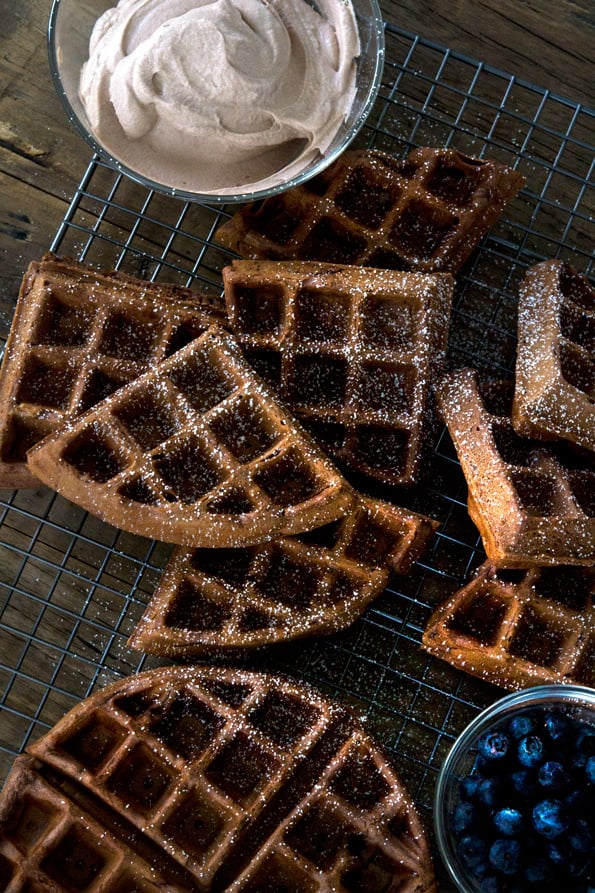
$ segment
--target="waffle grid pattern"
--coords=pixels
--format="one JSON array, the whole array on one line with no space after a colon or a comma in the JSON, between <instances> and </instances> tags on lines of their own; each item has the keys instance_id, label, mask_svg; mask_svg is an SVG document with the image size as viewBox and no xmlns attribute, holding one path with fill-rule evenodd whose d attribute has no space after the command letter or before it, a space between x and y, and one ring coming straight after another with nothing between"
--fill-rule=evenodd
<instances>
[{"instance_id":1,"label":"waffle grid pattern","mask_svg":"<svg viewBox=\"0 0 595 893\"><path fill-rule=\"evenodd\" d=\"M496 680L505 687L513 689L529 685L568 682L595 687L595 636L594 613L595 573L593 569L562 566L527 570L498 570L489 561L481 566L473 580L438 608L424 632L423 643L428 652L442 657L455 665L486 679Z\"/></svg>"},{"instance_id":2,"label":"waffle grid pattern","mask_svg":"<svg viewBox=\"0 0 595 893\"><path fill-rule=\"evenodd\" d=\"M450 373L437 386L437 400L462 465L471 480L469 491L469 512L483 535L486 551L491 559L511 568L532 564L592 564L595 557L595 515L594 511L595 469L590 458L579 464L571 448L564 441L551 446L517 435L512 426L513 385L508 381L480 382L475 370L463 368Z\"/></svg>"},{"instance_id":3,"label":"waffle grid pattern","mask_svg":"<svg viewBox=\"0 0 595 893\"><path fill-rule=\"evenodd\" d=\"M230 325L248 359L328 453L342 465L391 485L416 483L426 462L431 429L430 386L443 368L454 284L450 276L438 275L433 277L340 268L313 263L304 272L291 263L283 265L282 274L274 263L238 261L224 270L224 285ZM341 324L324 311L325 305L341 307Z\"/></svg>"},{"instance_id":4,"label":"waffle grid pattern","mask_svg":"<svg viewBox=\"0 0 595 893\"><path fill-rule=\"evenodd\" d=\"M567 265L550 261L534 266L521 285L519 311L519 348L517 354L515 394L512 417L515 430L528 436L541 437L556 436L570 440L588 449L595 450L595 290L586 279Z\"/></svg>"},{"instance_id":5,"label":"waffle grid pattern","mask_svg":"<svg viewBox=\"0 0 595 893\"><path fill-rule=\"evenodd\" d=\"M0 423L4 433L0 441L0 483L7 487L32 485L36 480L26 466L25 453L34 444L68 420L74 418L196 337L221 318L222 308L209 307L209 298L204 296L204 307L198 294L176 288L165 291L160 299L152 294L152 283L142 287L120 276L83 276L76 263L48 258L28 269L16 310L17 318L25 317L20 326L25 334L8 346L10 358L0 399Z\"/></svg>"},{"instance_id":6,"label":"waffle grid pattern","mask_svg":"<svg viewBox=\"0 0 595 893\"><path fill-rule=\"evenodd\" d=\"M318 177L295 190L246 206L216 233L216 241L245 257L253 258L322 260L421 272L456 271L499 215L506 202L516 194L525 179L516 172L487 161L469 162L455 151L413 150L402 163L385 154L348 152Z\"/></svg>"},{"instance_id":7,"label":"waffle grid pattern","mask_svg":"<svg viewBox=\"0 0 595 893\"><path fill-rule=\"evenodd\" d=\"M28 462L36 475L51 486L59 478L59 491L78 504L94 508L113 524L138 534L186 545L227 547L261 540L274 534L302 532L319 521L334 521L351 499L350 488L320 450L315 447L255 377L227 330L214 325L192 342L115 394L29 453ZM143 504L142 526L137 518L136 504Z\"/></svg>"},{"instance_id":8,"label":"waffle grid pattern","mask_svg":"<svg viewBox=\"0 0 595 893\"><path fill-rule=\"evenodd\" d=\"M388 583L390 570L400 574L407 573L420 555L433 532L433 524L426 518L379 501L355 497L353 504L340 520L295 537L284 537L250 548L222 549L214 559L211 549L176 550L145 613L128 644L142 651L179 657L215 653L222 647L243 649L295 638L343 629L355 620Z\"/></svg>"},{"instance_id":9,"label":"waffle grid pattern","mask_svg":"<svg viewBox=\"0 0 595 893\"><path fill-rule=\"evenodd\" d=\"M298 893L315 893L341 878L343 889L357 891L378 876L402 878L402 891L426 891L431 876L420 878L427 847L418 819L391 768L349 714L304 688L253 673L167 668L116 685L75 710L30 752L37 762L21 761L26 773L26 796L18 800L15 811L3 800L3 836L0 853L18 876L23 860L12 851L11 834L26 849L28 876L59 878L64 871L69 889L79 872L81 884L103 891L119 887L129 846L140 855L141 878L148 874L144 854L166 851L170 860L154 858L160 878L176 883L176 889L243 891L262 889L265 878ZM77 821L75 808L57 823L58 811L54 787L63 790L67 800L91 810ZM267 835L271 812L279 817L280 831ZM364 859L352 846L365 840ZM124 826L124 859L118 849ZM13 893L23 889L16 881L7 888ZM327 839L317 848L317 833ZM103 823L107 834L97 834Z\"/></svg>"},{"instance_id":10,"label":"waffle grid pattern","mask_svg":"<svg viewBox=\"0 0 595 893\"><path fill-rule=\"evenodd\" d=\"M458 276L449 352L450 366L473 365L495 375L513 375L516 341L516 295L527 266L554 256L593 276L592 219L594 212L595 112L431 42L386 25L387 63L378 100L357 144L404 156L413 147L427 145L453 146L468 154L484 155L520 169L528 183ZM125 642L140 617L172 550L111 528L45 489L0 493L0 707L0 771L5 777L16 755L91 691L116 677L155 665L156 660L130 651ZM448 438L442 434L432 461L431 485L411 507L429 513L442 524L433 546L409 577L397 580L349 631L328 638L297 643L253 662L286 669L361 712L367 729L398 758L400 773L425 817L429 817L436 776L446 752L462 727L501 691L420 653L421 633L433 609L468 580L484 557L477 531L467 517L465 483ZM221 289L221 269L230 258L211 241L214 232L234 209L184 204L146 191L93 158L51 247L54 251L151 279Z\"/></svg>"}]
</instances>

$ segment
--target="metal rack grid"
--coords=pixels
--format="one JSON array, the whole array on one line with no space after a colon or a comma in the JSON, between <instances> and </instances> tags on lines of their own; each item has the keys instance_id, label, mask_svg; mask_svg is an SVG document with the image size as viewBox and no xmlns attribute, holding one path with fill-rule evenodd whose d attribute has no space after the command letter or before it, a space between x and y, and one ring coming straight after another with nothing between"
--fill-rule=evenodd
<instances>
[{"instance_id":1,"label":"metal rack grid","mask_svg":"<svg viewBox=\"0 0 595 893\"><path fill-rule=\"evenodd\" d=\"M527 266L547 257L561 257L588 275L592 273L593 168L595 161L595 112L428 41L387 25L385 70L379 98L357 143L402 155L416 145L454 146L470 154L489 157L521 169L528 183L459 275L450 336L449 364L470 365L492 375L510 375L514 366L517 286ZM115 677L152 666L158 661L127 650L126 639L142 612L170 555L171 548L115 530L43 488L0 494L0 777L4 778L17 755L80 700ZM465 581L484 557L478 533L467 516L465 483L447 435L441 433L426 486L409 493L385 490L378 494L437 517L442 526L425 556L409 577L397 580L368 610L363 618L342 634L294 643L246 658L248 667L279 669L310 682L359 711L369 731L389 750L428 824L436 774L455 737L478 710L504 693L422 654L418 643L431 610ZM144 189L94 157L86 171L51 248L105 268L112 266L146 278L221 290L221 269L230 257L211 241L215 230L233 208L185 203Z\"/></svg>"}]
</instances>

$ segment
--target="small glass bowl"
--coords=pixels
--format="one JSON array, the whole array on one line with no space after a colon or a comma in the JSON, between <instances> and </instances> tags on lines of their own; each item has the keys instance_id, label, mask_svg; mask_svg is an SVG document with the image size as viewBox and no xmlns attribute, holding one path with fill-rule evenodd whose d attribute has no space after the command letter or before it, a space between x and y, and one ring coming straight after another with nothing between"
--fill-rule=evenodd
<instances>
[{"instance_id":1,"label":"small glass bowl","mask_svg":"<svg viewBox=\"0 0 595 893\"><path fill-rule=\"evenodd\" d=\"M70 122L94 150L114 167L148 188L189 201L203 201L211 203L245 202L265 198L297 185L313 177L333 162L348 146L362 127L372 108L380 87L384 60L384 27L378 0L351 0L358 26L361 51L357 64L355 97L350 111L324 154L315 158L294 177L268 188L261 189L255 184L231 194L201 193L188 191L154 181L115 157L102 145L91 131L89 122L78 94L80 72L83 64L88 59L89 38L96 20L104 11L116 5L117 0L53 0L48 24L48 44L50 69L55 87Z\"/></svg>"},{"instance_id":2,"label":"small glass bowl","mask_svg":"<svg viewBox=\"0 0 595 893\"><path fill-rule=\"evenodd\" d=\"M435 791L433 816L437 847L450 876L461 893L483 893L484 888L463 863L457 851L456 838L451 822L455 808L460 801L459 790L461 780L469 775L476 762L478 740L489 730L500 730L514 717L524 714L545 714L553 709L558 710L579 723L595 727L595 689L573 685L552 684L528 688L505 696L479 714L464 730L457 739L445 760L439 774ZM539 890L538 886L526 886L527 890Z\"/></svg>"}]
</instances>

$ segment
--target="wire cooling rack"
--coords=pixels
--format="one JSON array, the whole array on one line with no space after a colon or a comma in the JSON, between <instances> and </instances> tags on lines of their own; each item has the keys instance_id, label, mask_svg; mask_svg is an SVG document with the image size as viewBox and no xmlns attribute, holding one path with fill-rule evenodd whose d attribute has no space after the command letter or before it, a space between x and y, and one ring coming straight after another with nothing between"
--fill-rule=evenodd
<instances>
[{"instance_id":1,"label":"wire cooling rack","mask_svg":"<svg viewBox=\"0 0 595 893\"><path fill-rule=\"evenodd\" d=\"M489 157L520 169L528 179L526 185L458 277L449 348L450 365L470 365L493 375L510 375L514 366L517 287L526 267L547 257L559 257L591 275L594 201L595 112L433 43L387 25L385 69L381 91L367 125L357 143L404 156L414 145L454 146L469 154ZM170 547L132 536L108 526L42 487L0 495L0 781L6 776L14 757L96 687L157 662L127 649L126 642L153 591L170 553ZM503 692L424 655L418 645L431 609L461 585L484 558L478 533L467 516L465 483L447 435L441 433L426 486L407 494L385 490L378 494L427 513L442 522L439 534L411 575L395 582L346 633L307 640L246 658L248 667L279 669L309 682L358 711L369 731L387 748L429 825L435 778L447 751L468 720ZM94 157L50 248L105 268L115 267L145 278L222 290L220 271L230 257L212 242L213 233L233 208L188 204L144 189Z\"/></svg>"}]
</instances>

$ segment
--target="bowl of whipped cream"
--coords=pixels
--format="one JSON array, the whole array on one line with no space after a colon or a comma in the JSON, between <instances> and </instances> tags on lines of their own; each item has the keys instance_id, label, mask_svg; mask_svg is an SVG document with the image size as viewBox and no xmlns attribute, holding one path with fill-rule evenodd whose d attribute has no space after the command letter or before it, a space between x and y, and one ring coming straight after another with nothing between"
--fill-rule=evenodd
<instances>
[{"instance_id":1,"label":"bowl of whipped cream","mask_svg":"<svg viewBox=\"0 0 595 893\"><path fill-rule=\"evenodd\" d=\"M121 0L53 0L48 32L50 66L55 85L70 120L97 154L130 177L148 187L186 199L214 202L244 201L267 197L311 178L333 161L357 135L371 109L380 86L384 55L383 25L378 0Z\"/></svg>"}]
</instances>

